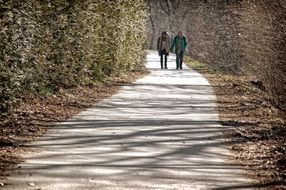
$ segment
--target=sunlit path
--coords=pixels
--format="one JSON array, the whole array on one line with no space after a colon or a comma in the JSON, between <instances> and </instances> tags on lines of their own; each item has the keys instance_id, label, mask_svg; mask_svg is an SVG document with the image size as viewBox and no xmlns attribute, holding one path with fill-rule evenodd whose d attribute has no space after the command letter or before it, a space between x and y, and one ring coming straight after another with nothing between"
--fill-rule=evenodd
<instances>
[{"instance_id":1,"label":"sunlit path","mask_svg":"<svg viewBox=\"0 0 286 190\"><path fill-rule=\"evenodd\" d=\"M147 59L147 67L151 70L151 74L130 85L123 86L120 92L100 102L96 106L81 113L70 120L60 124L37 142L29 145L35 147L34 151L25 156L26 160L8 179L6 189L74 190L99 189L229 189L250 189L253 183L239 165L228 163L229 152L222 132L229 129L219 124L216 106L216 99L212 89L205 78L196 72L184 66L182 70L176 70L173 55L170 59L167 70L160 70L159 58L156 52L149 52Z\"/></svg>"}]
</instances>

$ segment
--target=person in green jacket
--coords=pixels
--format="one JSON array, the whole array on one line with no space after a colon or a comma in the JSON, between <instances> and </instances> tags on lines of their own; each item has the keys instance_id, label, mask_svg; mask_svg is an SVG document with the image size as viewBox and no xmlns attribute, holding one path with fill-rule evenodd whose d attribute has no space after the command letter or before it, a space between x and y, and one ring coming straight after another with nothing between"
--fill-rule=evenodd
<instances>
[{"instance_id":1,"label":"person in green jacket","mask_svg":"<svg viewBox=\"0 0 286 190\"><path fill-rule=\"evenodd\" d=\"M179 30L178 35L175 36L172 42L171 49L172 52L175 47L176 61L176 69L182 69L183 58L184 54L185 51L187 46L187 42L186 38L182 33L182 31L180 31Z\"/></svg>"}]
</instances>

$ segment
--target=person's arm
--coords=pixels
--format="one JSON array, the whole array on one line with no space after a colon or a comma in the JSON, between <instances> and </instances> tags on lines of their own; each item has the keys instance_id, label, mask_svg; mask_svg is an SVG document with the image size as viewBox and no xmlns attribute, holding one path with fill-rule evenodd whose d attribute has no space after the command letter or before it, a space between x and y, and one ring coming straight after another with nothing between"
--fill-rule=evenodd
<instances>
[{"instance_id":1,"label":"person's arm","mask_svg":"<svg viewBox=\"0 0 286 190\"><path fill-rule=\"evenodd\" d=\"M171 40L169 36L167 38L167 44L168 48L167 46L167 51L169 54L171 47Z\"/></svg>"},{"instance_id":2,"label":"person's arm","mask_svg":"<svg viewBox=\"0 0 286 190\"><path fill-rule=\"evenodd\" d=\"M176 36L171 43L171 50L172 52L175 45L176 41Z\"/></svg>"},{"instance_id":3,"label":"person's arm","mask_svg":"<svg viewBox=\"0 0 286 190\"><path fill-rule=\"evenodd\" d=\"M185 36L184 39L184 52L187 46L187 40Z\"/></svg>"},{"instance_id":4,"label":"person's arm","mask_svg":"<svg viewBox=\"0 0 286 190\"><path fill-rule=\"evenodd\" d=\"M157 41L157 49L159 52L160 48L160 36Z\"/></svg>"}]
</instances>

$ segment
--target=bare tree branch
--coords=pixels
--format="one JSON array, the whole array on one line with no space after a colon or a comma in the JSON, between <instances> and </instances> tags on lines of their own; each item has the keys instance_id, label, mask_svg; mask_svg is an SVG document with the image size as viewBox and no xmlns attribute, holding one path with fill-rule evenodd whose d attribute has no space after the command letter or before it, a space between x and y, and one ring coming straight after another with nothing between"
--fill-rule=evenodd
<instances>
[{"instance_id":1,"label":"bare tree branch","mask_svg":"<svg viewBox=\"0 0 286 190\"><path fill-rule=\"evenodd\" d=\"M168 9L167 5L167 1L166 3L167 0L165 0L166 4L166 7L163 5L161 1L158 1L159 4L163 11L166 15L170 15L170 9Z\"/></svg>"}]
</instances>

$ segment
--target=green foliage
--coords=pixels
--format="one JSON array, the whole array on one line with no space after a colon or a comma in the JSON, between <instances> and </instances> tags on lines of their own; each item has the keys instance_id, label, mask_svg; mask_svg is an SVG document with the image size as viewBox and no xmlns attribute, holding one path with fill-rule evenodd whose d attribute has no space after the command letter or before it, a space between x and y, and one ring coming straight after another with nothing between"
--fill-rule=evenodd
<instances>
[{"instance_id":1,"label":"green foliage","mask_svg":"<svg viewBox=\"0 0 286 190\"><path fill-rule=\"evenodd\" d=\"M204 63L193 59L189 57L186 57L185 61L187 65L190 65L190 67L195 69L203 73L206 71L211 74L217 74L215 75L220 76L224 75L225 76L229 74L229 73L224 70L214 66L213 65Z\"/></svg>"},{"instance_id":2,"label":"green foliage","mask_svg":"<svg viewBox=\"0 0 286 190\"><path fill-rule=\"evenodd\" d=\"M75 86L88 84L102 80L106 77L114 75L120 75L127 71L143 67L143 60L145 55L144 46L146 43L146 23L147 17L146 4L144 0L137 0L133 1L123 0L106 1L92 0L81 1L79 0L68 1L68 0L43 1L31 0L17 1L11 0L0 0L0 34L1 38L0 45L1 51L0 55L1 67L1 112L6 112L12 108L15 104L15 100L21 98L22 91L29 91L41 93L49 93L61 88L67 88Z\"/></svg>"},{"instance_id":3,"label":"green foliage","mask_svg":"<svg viewBox=\"0 0 286 190\"><path fill-rule=\"evenodd\" d=\"M44 94L42 95L53 93L55 91L54 86L52 86L48 85L50 86L43 86L39 87L39 91L37 92L40 94Z\"/></svg>"}]
</instances>

